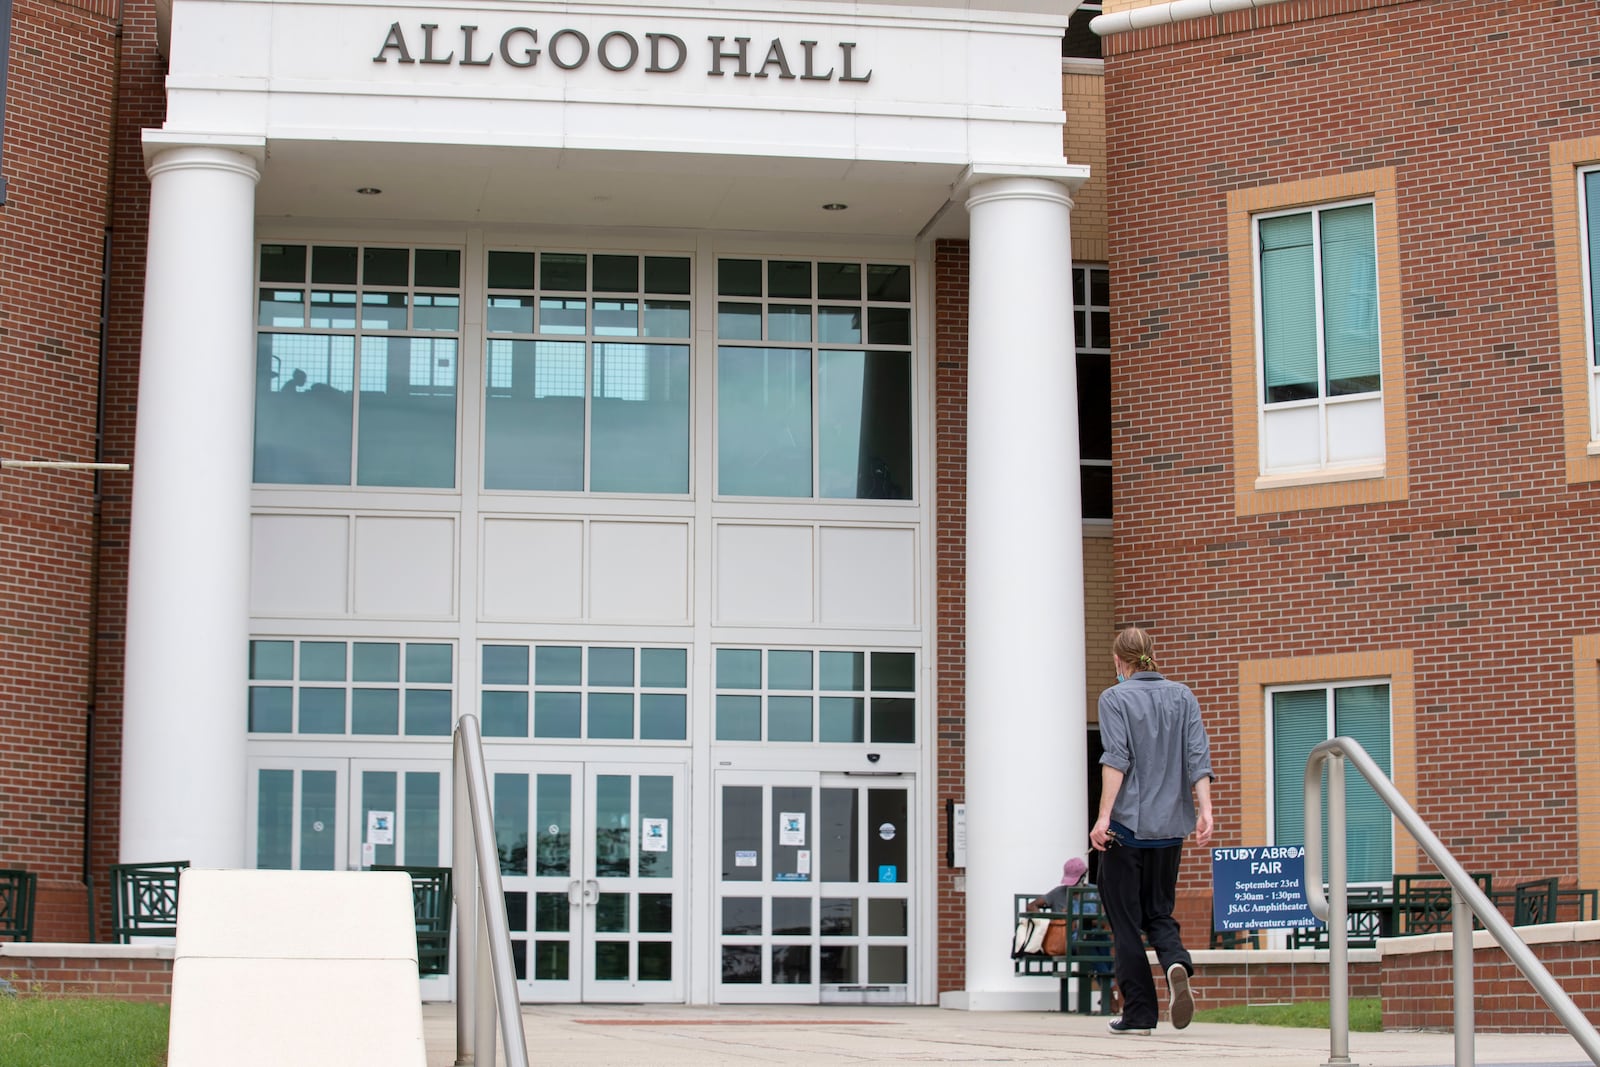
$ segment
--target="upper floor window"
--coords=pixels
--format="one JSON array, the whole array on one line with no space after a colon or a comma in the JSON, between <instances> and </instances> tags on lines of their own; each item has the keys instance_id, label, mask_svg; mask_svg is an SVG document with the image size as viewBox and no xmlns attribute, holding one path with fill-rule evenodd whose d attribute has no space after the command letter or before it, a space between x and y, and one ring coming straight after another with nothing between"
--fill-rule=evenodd
<instances>
[{"instance_id":1,"label":"upper floor window","mask_svg":"<svg viewBox=\"0 0 1600 1067\"><path fill-rule=\"evenodd\" d=\"M1335 736L1350 737L1361 745L1386 775L1391 774L1391 728L1390 685L1385 681L1367 681L1277 689L1268 692L1273 778L1273 844L1304 844L1305 765L1314 746ZM1393 864L1392 818L1386 805L1358 771L1345 767L1348 878L1350 882L1389 882ZM1323 815L1324 871L1328 833Z\"/></svg>"},{"instance_id":2,"label":"upper floor window","mask_svg":"<svg viewBox=\"0 0 1600 1067\"><path fill-rule=\"evenodd\" d=\"M446 643L390 640L356 641L286 639L253 639L249 646L248 732L255 734L333 735L378 738L405 736L448 737L453 725L453 647Z\"/></svg>"},{"instance_id":3,"label":"upper floor window","mask_svg":"<svg viewBox=\"0 0 1600 1067\"><path fill-rule=\"evenodd\" d=\"M689 491L690 392L690 261L688 257L566 252L492 251L488 253L484 390L484 489L495 490L683 494Z\"/></svg>"},{"instance_id":4,"label":"upper floor window","mask_svg":"<svg viewBox=\"0 0 1600 1067\"><path fill-rule=\"evenodd\" d=\"M1112 486L1109 273L1105 265L1073 265L1073 279L1082 516L1086 519L1110 519L1112 515Z\"/></svg>"},{"instance_id":5,"label":"upper floor window","mask_svg":"<svg viewBox=\"0 0 1600 1067\"><path fill-rule=\"evenodd\" d=\"M761 742L910 744L916 742L916 664L913 652L735 648L718 648L715 654L715 740L731 742Z\"/></svg>"},{"instance_id":6,"label":"upper floor window","mask_svg":"<svg viewBox=\"0 0 1600 1067\"><path fill-rule=\"evenodd\" d=\"M717 491L724 496L743 496L910 500L913 485L911 337L911 274L909 265L726 258L717 263Z\"/></svg>"},{"instance_id":7,"label":"upper floor window","mask_svg":"<svg viewBox=\"0 0 1600 1067\"><path fill-rule=\"evenodd\" d=\"M4 164L4 120L9 72L9 54L13 7L12 0L0 0L0 167ZM6 204L6 183L4 174L0 172L0 205Z\"/></svg>"},{"instance_id":8,"label":"upper floor window","mask_svg":"<svg viewBox=\"0 0 1600 1067\"><path fill-rule=\"evenodd\" d=\"M1582 260L1585 299L1586 339L1585 349L1590 415L1590 441L1600 441L1600 168L1583 171L1581 175L1583 208L1581 216L1583 253Z\"/></svg>"},{"instance_id":9,"label":"upper floor window","mask_svg":"<svg viewBox=\"0 0 1600 1067\"><path fill-rule=\"evenodd\" d=\"M1381 355L1374 204L1364 202L1328 206L1256 218L1257 294L1263 473L1310 471L1382 463L1384 452Z\"/></svg>"},{"instance_id":10,"label":"upper floor window","mask_svg":"<svg viewBox=\"0 0 1600 1067\"><path fill-rule=\"evenodd\" d=\"M259 270L254 475L255 482L346 486L355 485L451 488L455 486L461 271L460 250L320 245L263 244L260 249Z\"/></svg>"}]
</instances>

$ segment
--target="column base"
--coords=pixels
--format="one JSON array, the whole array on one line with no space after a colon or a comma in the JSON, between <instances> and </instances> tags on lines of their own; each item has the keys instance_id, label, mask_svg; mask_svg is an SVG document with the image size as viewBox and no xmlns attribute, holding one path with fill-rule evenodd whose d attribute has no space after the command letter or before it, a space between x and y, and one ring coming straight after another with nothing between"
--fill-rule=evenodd
<instances>
[{"instance_id":1,"label":"column base","mask_svg":"<svg viewBox=\"0 0 1600 1067\"><path fill-rule=\"evenodd\" d=\"M940 994L939 1007L952 1010L973 1011L1059 1011L1060 1001L1058 983L1052 980L1047 987L1036 992L1021 990L953 990Z\"/></svg>"}]
</instances>

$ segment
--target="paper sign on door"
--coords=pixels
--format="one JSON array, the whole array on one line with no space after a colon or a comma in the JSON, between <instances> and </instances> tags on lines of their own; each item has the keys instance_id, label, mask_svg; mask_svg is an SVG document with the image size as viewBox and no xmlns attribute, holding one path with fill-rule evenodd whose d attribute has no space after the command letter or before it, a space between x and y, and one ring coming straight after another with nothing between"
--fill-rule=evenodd
<instances>
[{"instance_id":1,"label":"paper sign on door","mask_svg":"<svg viewBox=\"0 0 1600 1067\"><path fill-rule=\"evenodd\" d=\"M368 810L367 815L367 842L376 845L394 845L394 811L386 811Z\"/></svg>"},{"instance_id":2,"label":"paper sign on door","mask_svg":"<svg viewBox=\"0 0 1600 1067\"><path fill-rule=\"evenodd\" d=\"M668 852L668 820L664 818L643 818L641 822L641 852Z\"/></svg>"},{"instance_id":3,"label":"paper sign on door","mask_svg":"<svg viewBox=\"0 0 1600 1067\"><path fill-rule=\"evenodd\" d=\"M805 846L805 834L806 814L802 812L784 812L779 815L779 827L780 831L779 844L783 846Z\"/></svg>"}]
</instances>

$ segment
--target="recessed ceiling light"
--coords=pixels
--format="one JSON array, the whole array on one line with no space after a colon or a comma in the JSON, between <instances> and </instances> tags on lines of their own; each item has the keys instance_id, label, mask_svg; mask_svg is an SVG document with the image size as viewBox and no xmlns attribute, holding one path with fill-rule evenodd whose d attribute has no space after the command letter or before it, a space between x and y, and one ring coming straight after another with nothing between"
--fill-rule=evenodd
<instances>
[{"instance_id":1,"label":"recessed ceiling light","mask_svg":"<svg viewBox=\"0 0 1600 1067\"><path fill-rule=\"evenodd\" d=\"M842 211L848 208L847 204L836 202L822 205L822 209L826 211Z\"/></svg>"},{"instance_id":2,"label":"recessed ceiling light","mask_svg":"<svg viewBox=\"0 0 1600 1067\"><path fill-rule=\"evenodd\" d=\"M356 191L359 195L372 196L381 194L382 190L378 188L369 186L357 188Z\"/></svg>"}]
</instances>

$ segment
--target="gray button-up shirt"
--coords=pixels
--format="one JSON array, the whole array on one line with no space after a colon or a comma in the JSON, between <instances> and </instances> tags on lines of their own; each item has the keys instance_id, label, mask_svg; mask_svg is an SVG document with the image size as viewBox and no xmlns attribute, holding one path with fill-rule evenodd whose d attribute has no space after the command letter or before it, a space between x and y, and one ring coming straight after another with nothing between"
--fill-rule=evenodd
<instances>
[{"instance_id":1,"label":"gray button-up shirt","mask_svg":"<svg viewBox=\"0 0 1600 1067\"><path fill-rule=\"evenodd\" d=\"M1151 671L1140 671L1124 682L1102 692L1098 704L1103 753L1100 762L1126 775L1109 816L1141 839L1183 838L1193 831L1197 820L1191 787L1203 777L1212 777L1209 742L1196 699L1187 687Z\"/></svg>"}]
</instances>

